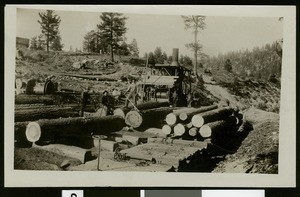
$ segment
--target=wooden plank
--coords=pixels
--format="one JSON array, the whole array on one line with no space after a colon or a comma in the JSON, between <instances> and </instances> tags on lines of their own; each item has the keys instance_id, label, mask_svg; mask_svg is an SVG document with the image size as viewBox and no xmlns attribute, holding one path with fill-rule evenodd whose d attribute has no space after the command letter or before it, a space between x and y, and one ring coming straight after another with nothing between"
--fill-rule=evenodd
<instances>
[{"instance_id":1,"label":"wooden plank","mask_svg":"<svg viewBox=\"0 0 300 197\"><path fill-rule=\"evenodd\" d=\"M121 162L115 161L111 159L108 159L100 157L100 163L99 167L101 171L113 171L117 170L122 171L122 169L131 167L135 167L137 166L133 163ZM69 170L74 171L97 171L97 167L98 159L94 159L96 160L93 160L81 165L70 167Z\"/></svg>"},{"instance_id":2,"label":"wooden plank","mask_svg":"<svg viewBox=\"0 0 300 197\"><path fill-rule=\"evenodd\" d=\"M177 144L167 144L149 143L148 143L136 146L129 149L123 150L120 152L126 154L126 156L130 157L139 158L154 158L158 164L173 165L176 169L179 165L179 162L193 155L200 150L199 149L199 148L194 147L190 147Z\"/></svg>"},{"instance_id":3,"label":"wooden plank","mask_svg":"<svg viewBox=\"0 0 300 197\"><path fill-rule=\"evenodd\" d=\"M83 163L84 163L90 159L91 159L91 151L89 150L73 146L69 146L60 144L52 144L44 146L40 146L33 144L33 147L37 148L58 154L64 156L78 159L79 160Z\"/></svg>"},{"instance_id":4,"label":"wooden plank","mask_svg":"<svg viewBox=\"0 0 300 197\"><path fill-rule=\"evenodd\" d=\"M169 144L179 145L186 146L194 147L196 148L203 149L207 148L207 142L201 141L197 141L183 140L179 139L163 138L148 138L148 143L152 143Z\"/></svg>"}]
</instances>

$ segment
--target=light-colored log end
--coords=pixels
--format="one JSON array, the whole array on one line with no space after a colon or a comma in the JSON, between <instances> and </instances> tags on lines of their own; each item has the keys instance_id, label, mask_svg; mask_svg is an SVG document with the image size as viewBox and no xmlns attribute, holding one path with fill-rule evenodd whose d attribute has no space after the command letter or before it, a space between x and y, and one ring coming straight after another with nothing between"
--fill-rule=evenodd
<instances>
[{"instance_id":1,"label":"light-colored log end","mask_svg":"<svg viewBox=\"0 0 300 197\"><path fill-rule=\"evenodd\" d=\"M189 135L193 137L195 137L197 134L198 130L199 129L194 127L190 129L189 130Z\"/></svg>"},{"instance_id":2,"label":"light-colored log end","mask_svg":"<svg viewBox=\"0 0 300 197\"><path fill-rule=\"evenodd\" d=\"M174 125L176 123L177 119L176 115L172 113L171 113L167 115L166 118L166 123L169 125Z\"/></svg>"},{"instance_id":3,"label":"light-colored log end","mask_svg":"<svg viewBox=\"0 0 300 197\"><path fill-rule=\"evenodd\" d=\"M171 126L169 125L164 125L162 128L162 132L167 135L171 134L172 130Z\"/></svg>"},{"instance_id":4,"label":"light-colored log end","mask_svg":"<svg viewBox=\"0 0 300 197\"><path fill-rule=\"evenodd\" d=\"M186 127L189 129L191 129L193 126L192 122L190 122L186 124Z\"/></svg>"},{"instance_id":5,"label":"light-colored log end","mask_svg":"<svg viewBox=\"0 0 300 197\"><path fill-rule=\"evenodd\" d=\"M181 114L180 112L179 119L183 121L187 120L188 116L186 112L182 112Z\"/></svg>"},{"instance_id":6,"label":"light-colored log end","mask_svg":"<svg viewBox=\"0 0 300 197\"><path fill-rule=\"evenodd\" d=\"M124 111L120 108L116 108L113 112L114 116L115 115L121 116L124 120L125 119L125 115Z\"/></svg>"},{"instance_id":7,"label":"light-colored log end","mask_svg":"<svg viewBox=\"0 0 300 197\"><path fill-rule=\"evenodd\" d=\"M31 122L27 125L26 130L26 132L25 132L27 140L31 142L35 142L39 140L41 136L41 129L40 125L36 122Z\"/></svg>"},{"instance_id":8,"label":"light-colored log end","mask_svg":"<svg viewBox=\"0 0 300 197\"><path fill-rule=\"evenodd\" d=\"M185 126L184 128L183 124L180 123L178 124L174 127L174 132L175 136L182 136L185 132Z\"/></svg>"},{"instance_id":9,"label":"light-colored log end","mask_svg":"<svg viewBox=\"0 0 300 197\"><path fill-rule=\"evenodd\" d=\"M142 116L136 111L131 111L127 113L125 119L125 123L130 126L134 128L136 128L140 127L141 123L142 125L143 120Z\"/></svg>"},{"instance_id":10,"label":"light-colored log end","mask_svg":"<svg viewBox=\"0 0 300 197\"><path fill-rule=\"evenodd\" d=\"M95 116L98 117L103 117L107 115L107 110L104 106L103 108L99 108L95 113Z\"/></svg>"},{"instance_id":11,"label":"light-colored log end","mask_svg":"<svg viewBox=\"0 0 300 197\"><path fill-rule=\"evenodd\" d=\"M204 124L204 120L202 116L200 115L194 115L192 118L191 123L192 121L193 126L199 128Z\"/></svg>"},{"instance_id":12,"label":"light-colored log end","mask_svg":"<svg viewBox=\"0 0 300 197\"><path fill-rule=\"evenodd\" d=\"M203 125L199 130L200 135L204 138L208 138L211 137L212 133L212 132L211 128L207 125Z\"/></svg>"}]
</instances>

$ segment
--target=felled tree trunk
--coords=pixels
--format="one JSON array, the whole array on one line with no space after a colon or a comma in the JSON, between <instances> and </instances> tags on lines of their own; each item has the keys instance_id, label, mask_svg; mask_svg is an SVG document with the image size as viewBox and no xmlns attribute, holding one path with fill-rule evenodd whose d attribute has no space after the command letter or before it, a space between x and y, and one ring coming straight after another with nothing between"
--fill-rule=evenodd
<instances>
[{"instance_id":1,"label":"felled tree trunk","mask_svg":"<svg viewBox=\"0 0 300 197\"><path fill-rule=\"evenodd\" d=\"M148 125L155 126L161 124L162 124L163 121L166 115L172 111L172 108L168 107L162 107L160 108L149 109L147 110L143 110L139 112L135 111L131 111L126 114L125 121L126 124L134 128L138 128L144 126L150 126Z\"/></svg>"},{"instance_id":2,"label":"felled tree trunk","mask_svg":"<svg viewBox=\"0 0 300 197\"><path fill-rule=\"evenodd\" d=\"M166 135L168 135L172 133L173 132L173 128L175 128L169 125L164 125L162 128L162 132Z\"/></svg>"},{"instance_id":3,"label":"felled tree trunk","mask_svg":"<svg viewBox=\"0 0 300 197\"><path fill-rule=\"evenodd\" d=\"M191 127L188 131L189 136L196 137L198 132L198 129L194 127L192 129Z\"/></svg>"},{"instance_id":4,"label":"felled tree trunk","mask_svg":"<svg viewBox=\"0 0 300 197\"><path fill-rule=\"evenodd\" d=\"M73 108L69 107L62 107L54 106L51 108L44 108L24 109L20 109L15 111L15 122L28 121L32 121L42 119L53 119L63 117L78 117L79 115L79 113L71 109Z\"/></svg>"},{"instance_id":5,"label":"felled tree trunk","mask_svg":"<svg viewBox=\"0 0 300 197\"><path fill-rule=\"evenodd\" d=\"M33 142L41 141L46 140L46 141L58 139L62 136L81 136L100 135L104 135L121 130L125 125L123 117L118 116L107 116L103 117L94 117L86 118L82 117L68 118L52 119L48 120L46 119L39 120L35 122L31 122L27 125L26 132L26 136L28 141Z\"/></svg>"},{"instance_id":6,"label":"felled tree trunk","mask_svg":"<svg viewBox=\"0 0 300 197\"><path fill-rule=\"evenodd\" d=\"M217 107L217 105L212 105L210 106L206 106L198 108L188 108L181 110L175 110L171 113L167 115L166 120L167 124L170 125L174 125L177 123L186 123L190 121L193 116L193 115L204 112L218 108Z\"/></svg>"},{"instance_id":7,"label":"felled tree trunk","mask_svg":"<svg viewBox=\"0 0 300 197\"><path fill-rule=\"evenodd\" d=\"M144 110L156 108L163 107L168 107L170 105L169 102L162 102L151 101L147 102L136 105L136 108L139 110ZM127 107L118 108L117 112L115 113L120 113L120 111L124 111L123 112L125 115L134 108L132 105L130 105ZM118 114L113 114L116 115Z\"/></svg>"},{"instance_id":8,"label":"felled tree trunk","mask_svg":"<svg viewBox=\"0 0 300 197\"><path fill-rule=\"evenodd\" d=\"M198 114L197 114L193 116L191 121L192 121L193 126L199 128L204 124L215 121L224 119L228 117L233 114L234 110L233 109L229 107L225 107L225 108L216 109Z\"/></svg>"},{"instance_id":9,"label":"felled tree trunk","mask_svg":"<svg viewBox=\"0 0 300 197\"><path fill-rule=\"evenodd\" d=\"M210 106L206 106L198 108L193 109L180 113L180 115L178 116L183 117L180 119L184 119L182 118L185 117L185 120L189 120L196 114L202 113L208 111L215 109L219 108L218 107L217 105L212 105Z\"/></svg>"},{"instance_id":10,"label":"felled tree trunk","mask_svg":"<svg viewBox=\"0 0 300 197\"><path fill-rule=\"evenodd\" d=\"M63 74L66 76L78 78L93 80L102 81L117 81L117 79L109 78L105 77L101 75L96 76L98 75L90 76L92 75L87 75L71 74Z\"/></svg>"},{"instance_id":11,"label":"felled tree trunk","mask_svg":"<svg viewBox=\"0 0 300 197\"><path fill-rule=\"evenodd\" d=\"M27 95L23 94L25 95L16 95L15 98L15 104L29 104L42 103L46 105L52 105L54 102L54 100L52 96L43 96L31 95Z\"/></svg>"},{"instance_id":12,"label":"felled tree trunk","mask_svg":"<svg viewBox=\"0 0 300 197\"><path fill-rule=\"evenodd\" d=\"M61 144L49 144L51 145L42 146L34 145L34 147L40 149L55 153L63 156L77 159L84 163L92 158L92 155L90 150L89 150L74 146L70 146Z\"/></svg>"},{"instance_id":13,"label":"felled tree trunk","mask_svg":"<svg viewBox=\"0 0 300 197\"><path fill-rule=\"evenodd\" d=\"M228 133L232 133L233 131L237 131L237 119L235 116L231 116L226 119L208 123L202 126L199 131L200 135L204 138L209 138L220 137L228 135Z\"/></svg>"},{"instance_id":14,"label":"felled tree trunk","mask_svg":"<svg viewBox=\"0 0 300 197\"><path fill-rule=\"evenodd\" d=\"M186 126L180 123L178 123L174 128L174 135L176 136L180 136L184 135L187 130L188 130Z\"/></svg>"}]
</instances>

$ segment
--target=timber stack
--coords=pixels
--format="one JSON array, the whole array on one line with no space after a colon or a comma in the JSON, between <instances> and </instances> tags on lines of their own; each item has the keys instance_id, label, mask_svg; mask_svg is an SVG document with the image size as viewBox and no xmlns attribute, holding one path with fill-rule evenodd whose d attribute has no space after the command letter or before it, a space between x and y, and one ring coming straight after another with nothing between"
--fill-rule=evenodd
<instances>
[{"instance_id":1,"label":"timber stack","mask_svg":"<svg viewBox=\"0 0 300 197\"><path fill-rule=\"evenodd\" d=\"M229 106L220 108L216 105L212 105L198 108L189 108L179 109L175 110L167 115L165 119L166 124L162 126L162 132L167 136L174 137L191 140L203 140L216 137L229 135L237 131L238 126L242 123L241 116L237 116L238 112Z\"/></svg>"}]
</instances>

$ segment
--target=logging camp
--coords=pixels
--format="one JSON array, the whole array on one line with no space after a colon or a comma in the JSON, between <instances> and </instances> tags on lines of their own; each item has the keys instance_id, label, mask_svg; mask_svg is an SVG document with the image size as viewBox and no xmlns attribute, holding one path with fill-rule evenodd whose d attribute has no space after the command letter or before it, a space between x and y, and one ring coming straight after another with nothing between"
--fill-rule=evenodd
<instances>
[{"instance_id":1,"label":"logging camp","mask_svg":"<svg viewBox=\"0 0 300 197\"><path fill-rule=\"evenodd\" d=\"M147 101L154 100L163 102L164 101L168 101L173 104L177 106L187 106L187 97L191 91L191 84L189 79L191 74L190 70L184 67L179 64L178 59L179 49L174 47L173 51L171 64L158 64L150 65L149 68L151 69L150 73L145 74L141 76L141 80L139 83L140 88L139 89L139 94L142 100L143 101ZM146 63L146 68L148 65L148 60ZM176 98L173 96L176 95Z\"/></svg>"}]
</instances>

